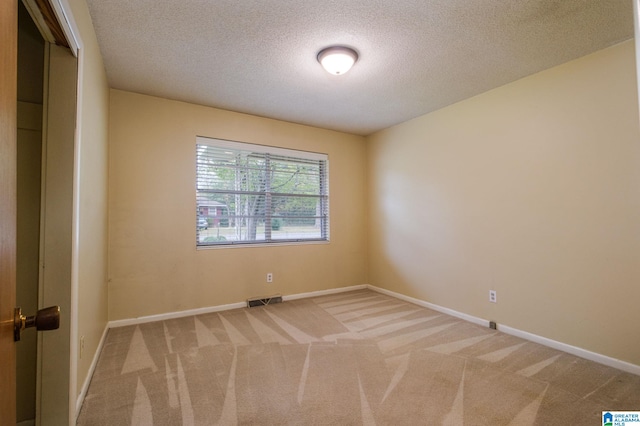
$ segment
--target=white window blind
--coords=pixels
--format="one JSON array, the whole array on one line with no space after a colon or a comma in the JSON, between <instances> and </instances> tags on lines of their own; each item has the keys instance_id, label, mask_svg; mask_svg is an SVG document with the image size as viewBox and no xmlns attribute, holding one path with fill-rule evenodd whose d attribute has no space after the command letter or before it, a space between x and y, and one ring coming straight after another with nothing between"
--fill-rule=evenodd
<instances>
[{"instance_id":1,"label":"white window blind","mask_svg":"<svg viewBox=\"0 0 640 426\"><path fill-rule=\"evenodd\" d=\"M328 155L214 139L198 137L196 143L196 202L197 206L196 229L197 246L211 246L241 244L263 244L310 241L329 241Z\"/></svg>"}]
</instances>

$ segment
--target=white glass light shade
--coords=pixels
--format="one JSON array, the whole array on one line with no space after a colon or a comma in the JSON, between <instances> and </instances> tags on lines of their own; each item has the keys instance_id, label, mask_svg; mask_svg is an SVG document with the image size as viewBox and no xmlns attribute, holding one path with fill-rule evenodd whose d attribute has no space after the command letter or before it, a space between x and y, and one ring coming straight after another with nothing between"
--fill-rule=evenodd
<instances>
[{"instance_id":1,"label":"white glass light shade","mask_svg":"<svg viewBox=\"0 0 640 426\"><path fill-rule=\"evenodd\" d=\"M327 72L336 75L340 75L346 73L351 68L358 58L357 53L352 49L341 46L332 46L334 47L329 47L319 52L317 58Z\"/></svg>"}]
</instances>

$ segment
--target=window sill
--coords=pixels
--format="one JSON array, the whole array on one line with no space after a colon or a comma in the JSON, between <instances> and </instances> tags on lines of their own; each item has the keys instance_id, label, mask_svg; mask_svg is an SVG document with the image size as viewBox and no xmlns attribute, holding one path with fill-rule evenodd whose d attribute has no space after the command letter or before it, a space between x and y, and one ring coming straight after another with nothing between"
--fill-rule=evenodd
<instances>
[{"instance_id":1,"label":"window sill","mask_svg":"<svg viewBox=\"0 0 640 426\"><path fill-rule=\"evenodd\" d=\"M330 240L322 241L318 241L292 241L269 243L249 243L231 244L209 245L196 246L197 251L201 250L220 249L228 249L251 248L264 248L275 247L288 246L311 245L325 245L330 244Z\"/></svg>"}]
</instances>

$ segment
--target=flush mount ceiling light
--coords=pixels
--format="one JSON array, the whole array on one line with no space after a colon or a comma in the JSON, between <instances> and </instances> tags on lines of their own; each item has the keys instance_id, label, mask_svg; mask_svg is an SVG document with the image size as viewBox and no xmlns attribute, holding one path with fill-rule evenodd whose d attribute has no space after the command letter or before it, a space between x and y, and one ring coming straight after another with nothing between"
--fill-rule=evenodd
<instances>
[{"instance_id":1,"label":"flush mount ceiling light","mask_svg":"<svg viewBox=\"0 0 640 426\"><path fill-rule=\"evenodd\" d=\"M341 75L347 72L358 59L358 55L356 51L350 48L342 46L332 46L321 50L318 54L317 59L327 72L336 75Z\"/></svg>"}]
</instances>

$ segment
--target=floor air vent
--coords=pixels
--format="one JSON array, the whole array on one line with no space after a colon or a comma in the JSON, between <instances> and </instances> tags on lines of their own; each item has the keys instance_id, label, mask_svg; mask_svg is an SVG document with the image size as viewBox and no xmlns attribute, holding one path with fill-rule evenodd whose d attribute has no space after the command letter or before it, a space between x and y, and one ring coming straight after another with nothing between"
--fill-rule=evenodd
<instances>
[{"instance_id":1,"label":"floor air vent","mask_svg":"<svg viewBox=\"0 0 640 426\"><path fill-rule=\"evenodd\" d=\"M271 304L280 303L283 301L281 295L278 294L273 296L267 297L263 297L253 298L247 299L247 307L253 307L267 305Z\"/></svg>"}]
</instances>

